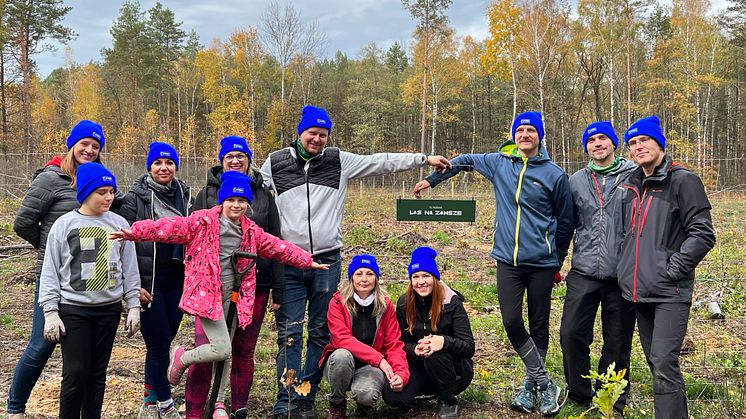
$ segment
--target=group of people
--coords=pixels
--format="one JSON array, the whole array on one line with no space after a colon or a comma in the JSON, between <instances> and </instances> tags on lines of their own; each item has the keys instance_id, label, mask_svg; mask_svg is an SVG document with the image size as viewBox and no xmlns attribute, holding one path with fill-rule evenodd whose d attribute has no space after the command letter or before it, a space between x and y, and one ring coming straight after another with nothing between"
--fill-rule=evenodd
<instances>
[{"instance_id":1,"label":"group of people","mask_svg":"<svg viewBox=\"0 0 746 419\"><path fill-rule=\"evenodd\" d=\"M708 200L700 178L665 155L665 138L657 117L644 118L631 125L623 137L635 162L617 156L618 138L610 122L590 123L581 137L590 164L570 177L550 159L544 145L543 115L529 111L514 118L510 139L496 153L459 155L453 159L416 153L352 154L327 145L333 124L323 108L305 106L298 125L298 137L287 147L271 153L259 170L245 138L232 136L221 139L217 165L208 171L206 186L193 198L190 187L176 177L180 159L174 147L161 141L149 144L145 171L125 196L117 191L116 177L100 163L105 137L100 124L84 120L74 126L67 139L67 154L51 159L36 175L13 223L16 233L39 250L31 337L15 369L7 405L10 419L23 418L27 400L57 342L61 343L63 360L60 418L95 418L101 415L107 368L124 301L126 308L125 328L131 338L140 329L146 345L143 398L138 418L180 418L170 391L186 371L186 418L202 418L212 384L218 392L212 418L245 418L254 372L254 351L267 308L274 312L277 330L277 394L272 413L275 417L314 418L316 395L323 376L329 382L328 417L346 417L349 390L360 415L368 415L379 400L404 409L412 407L417 396L436 396L438 418L457 418L459 412L456 396L472 382L475 345L462 295L442 282L434 248L415 248L408 266L409 285L395 306L379 283L380 269L374 255L354 255L348 266L346 280L340 284L343 210L349 179L387 174L429 165L438 169L414 187L415 196L462 171L476 170L492 182L496 201L492 256L497 262L497 287L501 316L509 340L526 367L525 381L511 402L514 410L552 415L559 411L560 389L544 365L549 344L550 295L574 236L574 247L560 334L569 400L586 407L595 393L588 375L595 317L600 303L604 343L598 370L614 363L618 369L628 369L635 318L653 377L656 418L688 418L685 393L678 358L690 310L695 267L715 244ZM173 345L185 312L195 317L194 349ZM255 268L248 259L234 259L236 250L258 255ZM614 407L622 416L629 386ZM528 329L522 317L524 296L528 307ZM220 377L213 363L225 363Z\"/></svg>"}]
</instances>

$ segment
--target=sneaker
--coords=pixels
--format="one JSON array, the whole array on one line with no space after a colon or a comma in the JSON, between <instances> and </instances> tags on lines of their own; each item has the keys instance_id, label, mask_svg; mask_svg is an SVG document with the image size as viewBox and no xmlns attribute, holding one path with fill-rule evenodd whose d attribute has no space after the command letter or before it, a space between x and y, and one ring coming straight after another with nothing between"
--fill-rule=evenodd
<instances>
[{"instance_id":1,"label":"sneaker","mask_svg":"<svg viewBox=\"0 0 746 419\"><path fill-rule=\"evenodd\" d=\"M226 408L225 404L222 402L216 402L214 408L212 416L212 419L226 419L230 417Z\"/></svg>"},{"instance_id":2,"label":"sneaker","mask_svg":"<svg viewBox=\"0 0 746 419\"><path fill-rule=\"evenodd\" d=\"M155 404L142 404L138 412L137 419L160 419L158 406ZM12 414L9 418L13 418Z\"/></svg>"},{"instance_id":3,"label":"sneaker","mask_svg":"<svg viewBox=\"0 0 746 419\"><path fill-rule=\"evenodd\" d=\"M178 385L180 381L182 375L185 369L185 367L182 361L182 357L185 352L184 347L180 346L176 346L171 350L170 357L170 361L167 372L168 372L168 380L171 385Z\"/></svg>"},{"instance_id":4,"label":"sneaker","mask_svg":"<svg viewBox=\"0 0 746 419\"><path fill-rule=\"evenodd\" d=\"M558 412L560 407L558 402L560 395L560 388L550 380L545 390L538 390L538 394L539 410L542 415L547 416L553 416Z\"/></svg>"},{"instance_id":5,"label":"sneaker","mask_svg":"<svg viewBox=\"0 0 746 419\"><path fill-rule=\"evenodd\" d=\"M181 419L181 416L174 405L170 406L164 410L165 409L160 409L160 418L163 419Z\"/></svg>"},{"instance_id":6,"label":"sneaker","mask_svg":"<svg viewBox=\"0 0 746 419\"><path fill-rule=\"evenodd\" d=\"M315 417L314 403L312 400L308 400L302 399L297 402L298 407L299 419L314 419Z\"/></svg>"},{"instance_id":7,"label":"sneaker","mask_svg":"<svg viewBox=\"0 0 746 419\"><path fill-rule=\"evenodd\" d=\"M338 402L329 402L329 410L327 415L327 419L346 419L346 413L347 407L346 400Z\"/></svg>"},{"instance_id":8,"label":"sneaker","mask_svg":"<svg viewBox=\"0 0 746 419\"><path fill-rule=\"evenodd\" d=\"M457 403L447 401L443 400L439 400L437 404L437 419L457 419L459 411Z\"/></svg>"},{"instance_id":9,"label":"sneaker","mask_svg":"<svg viewBox=\"0 0 746 419\"><path fill-rule=\"evenodd\" d=\"M536 397L533 391L529 387L529 383L525 383L520 389L513 399L511 404L511 408L518 411L525 413L531 413L534 409L536 405Z\"/></svg>"},{"instance_id":10,"label":"sneaker","mask_svg":"<svg viewBox=\"0 0 746 419\"><path fill-rule=\"evenodd\" d=\"M234 419L247 419L248 415L248 411L247 408L240 408L235 411L231 414L231 418Z\"/></svg>"}]
</instances>

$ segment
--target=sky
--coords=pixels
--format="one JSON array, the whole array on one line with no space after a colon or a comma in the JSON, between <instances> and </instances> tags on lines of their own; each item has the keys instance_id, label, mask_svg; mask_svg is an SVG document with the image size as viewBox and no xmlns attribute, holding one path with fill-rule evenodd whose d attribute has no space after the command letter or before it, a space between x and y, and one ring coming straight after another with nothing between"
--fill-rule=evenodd
<instances>
[{"instance_id":1,"label":"sky","mask_svg":"<svg viewBox=\"0 0 746 419\"><path fill-rule=\"evenodd\" d=\"M302 20L317 21L326 35L325 57L332 58L338 49L352 58L357 58L361 48L373 41L384 51L395 42L406 43L411 37L416 23L402 7L401 0L296 0L291 2L294 8L300 12ZM173 11L177 20L183 22L182 27L187 33L194 28L203 45L210 45L214 38L225 40L233 31L251 26L258 27L260 18L269 0L161 0L162 4ZM101 48L112 46L112 40L109 31L123 4L122 0L65 0L64 4L73 7L62 22L77 33L77 37L69 43L73 61L80 64L101 60ZM485 13L490 0L454 0L447 12L450 24L459 36L470 35L479 40L487 39L488 23ZM66 55L64 46L52 42L56 50L38 54L35 58L40 75L43 79L54 69L65 65ZM155 5L156 1L140 0L141 10L146 11Z\"/></svg>"}]
</instances>

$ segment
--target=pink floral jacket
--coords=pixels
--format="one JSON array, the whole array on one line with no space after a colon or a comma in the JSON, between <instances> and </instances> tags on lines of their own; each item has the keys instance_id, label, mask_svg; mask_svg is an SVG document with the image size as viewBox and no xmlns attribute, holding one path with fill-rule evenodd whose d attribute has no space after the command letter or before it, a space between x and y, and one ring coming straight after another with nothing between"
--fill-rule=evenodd
<instances>
[{"instance_id":1,"label":"pink floral jacket","mask_svg":"<svg viewBox=\"0 0 746 419\"><path fill-rule=\"evenodd\" d=\"M222 283L220 279L220 216L222 207L218 205L213 208L197 211L186 217L169 217L156 220L143 220L135 222L131 227L133 241L152 241L185 245L185 277L183 294L179 306L184 312L217 321L222 315ZM264 231L247 217L242 217L241 224L243 235L239 250L256 254L264 259L274 259L301 269L309 269L312 263L312 254L291 243L282 240ZM243 329L251 323L255 297L256 271L253 267L244 275L237 303L238 325ZM244 269L251 262L247 259L238 259L237 269Z\"/></svg>"}]
</instances>

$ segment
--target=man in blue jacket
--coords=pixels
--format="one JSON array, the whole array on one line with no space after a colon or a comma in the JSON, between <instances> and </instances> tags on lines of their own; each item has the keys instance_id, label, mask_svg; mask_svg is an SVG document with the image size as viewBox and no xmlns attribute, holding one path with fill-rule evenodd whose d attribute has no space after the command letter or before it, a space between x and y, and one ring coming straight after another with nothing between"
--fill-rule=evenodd
<instances>
[{"instance_id":1,"label":"man in blue jacket","mask_svg":"<svg viewBox=\"0 0 746 419\"><path fill-rule=\"evenodd\" d=\"M452 168L442 173L433 173L414 187L416 197L420 191L435 186L462 171L476 170L492 182L496 201L494 244L491 255L497 262L497 285L500 310L509 340L526 366L527 375L523 386L513 400L512 408L524 412L532 412L536 406L543 415L552 415L559 410L558 401L560 389L549 377L545 364L549 340L549 317L551 292L555 278L566 256L572 235L573 225L572 197L566 173L546 156L541 144L544 137L544 127L541 114L536 112L526 112L517 116L512 125L512 140L505 142L496 153L460 155L451 160ZM526 329L522 316L523 294L527 294L529 325L530 333Z\"/></svg>"},{"instance_id":2,"label":"man in blue jacket","mask_svg":"<svg viewBox=\"0 0 746 419\"><path fill-rule=\"evenodd\" d=\"M618 138L612 125L607 120L589 124L583 132L582 141L584 151L591 157L588 165L574 173L569 180L574 203L575 234L571 269L566 278L567 289L560 331L565 380L568 386L568 397L572 402L585 407L592 401L594 391L590 379L586 378L590 370L590 346L593 340L595 318L600 304L601 310L603 345L597 371L605 373L610 363L615 363L616 370L627 369L625 377L629 382L630 353L635 321L635 316L633 304L623 299L617 281L616 271L622 237L622 210L625 194L622 186L637 165L614 154L618 144ZM629 384L614 406L618 415L622 414L629 391Z\"/></svg>"}]
</instances>

